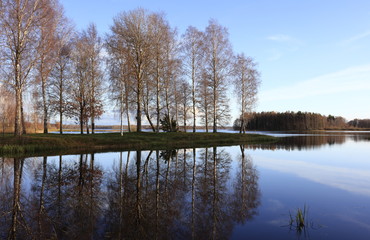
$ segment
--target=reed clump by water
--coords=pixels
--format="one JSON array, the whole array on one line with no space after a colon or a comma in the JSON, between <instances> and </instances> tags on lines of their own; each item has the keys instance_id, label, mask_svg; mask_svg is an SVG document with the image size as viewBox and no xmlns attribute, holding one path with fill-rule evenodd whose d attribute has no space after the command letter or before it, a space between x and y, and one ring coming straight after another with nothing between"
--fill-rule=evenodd
<instances>
[{"instance_id":1,"label":"reed clump by water","mask_svg":"<svg viewBox=\"0 0 370 240\"><path fill-rule=\"evenodd\" d=\"M308 208L305 204L303 209L299 208L297 209L295 213L292 214L291 211L289 214L290 218L289 225L291 228L295 228L297 231L301 231L305 229L308 224L307 219Z\"/></svg>"}]
</instances>

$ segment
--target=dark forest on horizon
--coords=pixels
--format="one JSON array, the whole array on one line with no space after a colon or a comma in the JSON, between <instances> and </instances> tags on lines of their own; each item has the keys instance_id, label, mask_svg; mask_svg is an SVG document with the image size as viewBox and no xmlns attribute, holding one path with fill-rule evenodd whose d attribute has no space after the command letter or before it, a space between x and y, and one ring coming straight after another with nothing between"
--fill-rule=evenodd
<instances>
[{"instance_id":1,"label":"dark forest on horizon","mask_svg":"<svg viewBox=\"0 0 370 240\"><path fill-rule=\"evenodd\" d=\"M288 111L283 113L277 112L271 112L249 113L244 116L244 119L247 119L246 129L251 130L279 131L290 130L298 130L302 131L307 130L317 130L340 129L340 130L347 129L370 129L370 119L355 119L348 122L342 117L338 116L334 116L330 115L326 116L317 113L303 112L299 111L295 112ZM240 130L241 122L242 122L240 117L234 121L233 128L235 130Z\"/></svg>"}]
</instances>

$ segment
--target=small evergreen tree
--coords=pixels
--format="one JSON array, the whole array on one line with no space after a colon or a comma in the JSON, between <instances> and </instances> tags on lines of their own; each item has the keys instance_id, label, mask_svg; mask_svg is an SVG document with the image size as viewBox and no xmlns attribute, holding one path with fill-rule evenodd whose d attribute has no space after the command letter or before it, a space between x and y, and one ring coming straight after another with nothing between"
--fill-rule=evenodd
<instances>
[{"instance_id":1,"label":"small evergreen tree","mask_svg":"<svg viewBox=\"0 0 370 240\"><path fill-rule=\"evenodd\" d=\"M167 114L166 113L163 119L160 119L161 129L165 132L177 132L178 130L178 125L176 121L173 117L171 119L170 116Z\"/></svg>"}]
</instances>

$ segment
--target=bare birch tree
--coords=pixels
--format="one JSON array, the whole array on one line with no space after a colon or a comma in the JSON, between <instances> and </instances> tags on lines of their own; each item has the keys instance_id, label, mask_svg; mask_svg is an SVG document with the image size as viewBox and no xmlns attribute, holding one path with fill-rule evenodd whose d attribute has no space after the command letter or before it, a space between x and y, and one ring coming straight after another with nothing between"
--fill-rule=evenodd
<instances>
[{"instance_id":1,"label":"bare birch tree","mask_svg":"<svg viewBox=\"0 0 370 240\"><path fill-rule=\"evenodd\" d=\"M14 103L14 97L12 93L1 84L0 85L0 122L3 136L8 127L14 122L13 116L14 108L15 108Z\"/></svg>"},{"instance_id":2,"label":"bare birch tree","mask_svg":"<svg viewBox=\"0 0 370 240\"><path fill-rule=\"evenodd\" d=\"M240 110L240 121L241 119L240 133L245 133L248 121L247 116L252 110L256 101L257 94L260 81L260 75L256 68L256 64L251 57L247 57L243 54L237 54L233 72L234 74L234 92L238 99Z\"/></svg>"},{"instance_id":3,"label":"bare birch tree","mask_svg":"<svg viewBox=\"0 0 370 240\"><path fill-rule=\"evenodd\" d=\"M205 127L206 132L210 131L209 130L209 122L211 121L210 117L211 113L211 106L212 98L211 100L212 92L210 86L210 78L207 73L203 70L200 81L198 81L197 86L197 90L196 95L197 93L197 99L199 107L199 115Z\"/></svg>"},{"instance_id":4,"label":"bare birch tree","mask_svg":"<svg viewBox=\"0 0 370 240\"><path fill-rule=\"evenodd\" d=\"M106 48L109 54L109 58L107 60L107 64L109 72L110 90L111 94L110 95L111 99L115 102L119 109L120 115L120 131L123 136L123 120L125 114L126 116L128 128L128 131L131 132L130 119L130 113L132 109L133 95L132 80L132 76L129 71L128 64L124 52L125 48L122 48L117 38L113 35L106 38Z\"/></svg>"},{"instance_id":5,"label":"bare birch tree","mask_svg":"<svg viewBox=\"0 0 370 240\"><path fill-rule=\"evenodd\" d=\"M103 79L102 62L103 60L101 55L102 47L103 47L101 38L99 36L95 24L90 24L87 29L87 30L82 33L82 37L85 42L87 48L85 49L86 53L88 68L87 70L88 86L89 115L91 122L91 128L92 134L94 134L95 128L95 119L100 117L103 112L103 98L102 100L103 92Z\"/></svg>"},{"instance_id":6,"label":"bare birch tree","mask_svg":"<svg viewBox=\"0 0 370 240\"><path fill-rule=\"evenodd\" d=\"M101 68L102 58L101 60L100 52L102 48L102 44L100 38L97 33L95 25L91 24L86 31L81 32L76 39L75 45L72 56L73 64L73 83L74 87L71 96L71 100L69 112L69 116L73 117L79 121L81 134L83 134L83 127L86 126L86 131L88 135L90 133L89 120L91 120L92 126L92 133L94 133L95 118L99 117L103 112L103 103L102 99L103 87L103 74Z\"/></svg>"},{"instance_id":7,"label":"bare birch tree","mask_svg":"<svg viewBox=\"0 0 370 240\"><path fill-rule=\"evenodd\" d=\"M151 55L152 59L151 74L151 79L152 79L155 91L155 101L156 123L156 127L155 131L159 133L161 115L161 111L163 107L161 103L161 91L163 87L164 75L165 68L166 52L165 46L171 39L169 38L173 37L172 31L168 22L164 18L163 14L154 13L150 15L150 35L152 50Z\"/></svg>"},{"instance_id":8,"label":"bare birch tree","mask_svg":"<svg viewBox=\"0 0 370 240\"><path fill-rule=\"evenodd\" d=\"M153 105L155 97L155 83L150 77L150 76L149 72L146 72L144 76L143 91L142 90L143 95L142 100L142 109L151 128L154 133L156 130L156 128L153 123L152 118L155 113L154 114L154 109L152 105Z\"/></svg>"},{"instance_id":9,"label":"bare birch tree","mask_svg":"<svg viewBox=\"0 0 370 240\"><path fill-rule=\"evenodd\" d=\"M181 80L179 83L178 96L179 94L179 115L182 117L184 129L185 133L187 130L187 123L189 115L189 110L191 109L192 95L192 89L189 83L185 80Z\"/></svg>"},{"instance_id":10,"label":"bare birch tree","mask_svg":"<svg viewBox=\"0 0 370 240\"><path fill-rule=\"evenodd\" d=\"M2 128L2 132L4 136L5 130L5 118L6 120L5 111L6 101L7 101L5 93L3 90L1 84L0 87L0 120Z\"/></svg>"},{"instance_id":11,"label":"bare birch tree","mask_svg":"<svg viewBox=\"0 0 370 240\"><path fill-rule=\"evenodd\" d=\"M229 119L229 107L227 95L227 89L231 75L231 71L232 49L228 37L228 32L226 28L221 26L214 20L210 20L205 32L206 56L206 67L210 82L210 86L212 93L212 105L211 103L212 110L213 132L217 132L217 128L219 124L227 123Z\"/></svg>"},{"instance_id":12,"label":"bare birch tree","mask_svg":"<svg viewBox=\"0 0 370 240\"><path fill-rule=\"evenodd\" d=\"M89 64L87 54L85 50L87 47L85 40L80 35L75 41L72 57L73 65L72 69L73 73L72 81L73 87L71 92L69 92L69 98L70 102L68 104L70 107L67 114L70 118L74 118L79 123L80 127L80 133L83 134L84 132L84 126L86 125L88 131L88 124L89 114L88 107L89 101L88 97L89 93L88 86L88 72Z\"/></svg>"},{"instance_id":13,"label":"bare birch tree","mask_svg":"<svg viewBox=\"0 0 370 240\"><path fill-rule=\"evenodd\" d=\"M193 132L196 132L197 103L196 98L196 86L201 77L201 70L204 66L203 62L204 50L204 33L200 31L194 27L189 26L186 31L182 38L183 38L182 43L182 49L184 69L186 75L190 77L191 81L192 108L193 120Z\"/></svg>"},{"instance_id":14,"label":"bare birch tree","mask_svg":"<svg viewBox=\"0 0 370 240\"><path fill-rule=\"evenodd\" d=\"M51 111L55 114L59 115L60 134L63 134L63 116L67 110L67 91L70 85L72 76L72 62L71 58L73 45L72 39L74 32L72 27L68 20L69 19L64 18L60 23L57 30L56 45L56 50L55 63L53 69L51 73L49 98L51 106Z\"/></svg>"},{"instance_id":15,"label":"bare birch tree","mask_svg":"<svg viewBox=\"0 0 370 240\"><path fill-rule=\"evenodd\" d=\"M14 132L16 136L21 136L23 133L22 114L23 102L22 97L27 84L29 82L31 71L33 70L38 59L37 50L37 45L40 40L40 23L43 16L42 11L44 1L40 0L3 0L2 3L3 11L1 15L0 23L3 35L5 40L3 69L6 76L5 79L5 83L13 88L15 95L16 108L15 111L15 123Z\"/></svg>"},{"instance_id":16,"label":"bare birch tree","mask_svg":"<svg viewBox=\"0 0 370 240\"><path fill-rule=\"evenodd\" d=\"M124 12L119 15L114 20L113 26L111 26L111 35L109 36L116 38L119 45L121 46L122 52L125 56L124 60L128 63L129 72L135 80L133 90L136 96L136 111L137 131L142 132L142 99L143 95L144 79L150 63L150 45L148 37L149 16L148 12L143 9L137 9L129 12Z\"/></svg>"},{"instance_id":17,"label":"bare birch tree","mask_svg":"<svg viewBox=\"0 0 370 240\"><path fill-rule=\"evenodd\" d=\"M170 117L173 116L178 117L176 113L177 112L176 105L176 86L179 78L182 73L181 65L181 61L179 57L179 50L176 38L178 32L174 31L170 31L168 37L164 43L165 58L164 59L165 63L164 74L163 95L164 113Z\"/></svg>"},{"instance_id":18,"label":"bare birch tree","mask_svg":"<svg viewBox=\"0 0 370 240\"><path fill-rule=\"evenodd\" d=\"M52 1L45 1L41 13L43 17L39 23L40 25L40 37L37 48L38 57L36 81L36 89L41 91L42 102L43 124L44 133L48 133L49 105L50 105L47 92L48 90L49 77L53 68L54 67L57 53L57 36L56 32L59 24L61 24L62 16L62 8L58 4L58 2ZM39 83L42 86L39 89Z\"/></svg>"}]
</instances>

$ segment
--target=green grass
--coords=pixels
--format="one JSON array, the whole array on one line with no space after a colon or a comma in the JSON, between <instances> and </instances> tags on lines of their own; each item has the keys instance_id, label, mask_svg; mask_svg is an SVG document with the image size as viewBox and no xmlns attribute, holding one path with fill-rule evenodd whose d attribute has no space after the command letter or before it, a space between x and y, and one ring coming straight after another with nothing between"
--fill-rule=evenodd
<instances>
[{"instance_id":1,"label":"green grass","mask_svg":"<svg viewBox=\"0 0 370 240\"><path fill-rule=\"evenodd\" d=\"M34 156L50 154L65 154L91 152L115 151L128 150L168 149L179 148L209 147L216 146L227 146L245 144L270 143L275 141L274 137L252 134L220 133L186 133L182 132L172 133L153 133L147 132L135 133L126 133L122 136L118 133L104 133L91 135L67 134L30 134L24 135L20 138L9 134L0 137L0 155L5 156Z\"/></svg>"}]
</instances>

